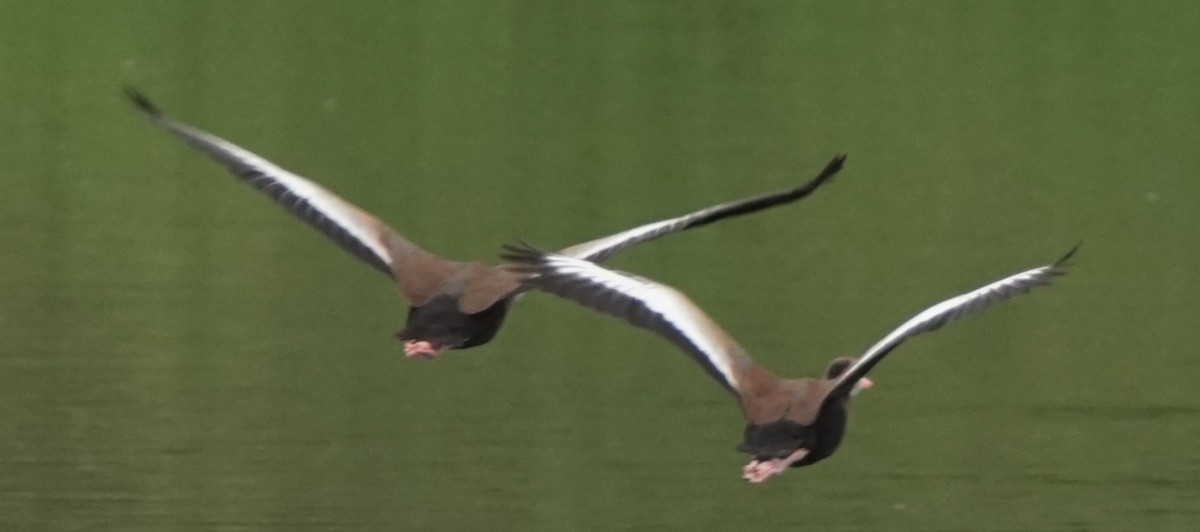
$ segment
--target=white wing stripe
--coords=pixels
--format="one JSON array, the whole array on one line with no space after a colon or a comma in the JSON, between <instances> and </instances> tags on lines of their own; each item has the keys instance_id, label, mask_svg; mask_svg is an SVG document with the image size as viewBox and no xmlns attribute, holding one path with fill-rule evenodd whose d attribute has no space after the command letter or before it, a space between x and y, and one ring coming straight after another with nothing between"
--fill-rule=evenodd
<instances>
[{"instance_id":1,"label":"white wing stripe","mask_svg":"<svg viewBox=\"0 0 1200 532\"><path fill-rule=\"evenodd\" d=\"M863 372L878 362L878 358L883 356L908 338L938 329L943 325L965 315L985 308L991 304L1000 302L1016 294L1029 292L1034 286L1049 285L1049 279L1064 272L1056 268L1064 261L1052 266L1044 266L1021 272L989 284L967 293L959 295L936 304L921 312L901 325L867 350L852 367L845 371L835 388L841 388L847 379L858 379L853 375Z\"/></svg>"},{"instance_id":2,"label":"white wing stripe","mask_svg":"<svg viewBox=\"0 0 1200 532\"><path fill-rule=\"evenodd\" d=\"M577 247L572 247L564 250L560 253L565 257L587 260L603 261L607 256L610 250L621 248L626 242L634 242L642 240L648 235L653 235L658 232L666 232L691 216L683 216L675 218L640 226L623 232L586 243Z\"/></svg>"},{"instance_id":3,"label":"white wing stripe","mask_svg":"<svg viewBox=\"0 0 1200 532\"><path fill-rule=\"evenodd\" d=\"M331 192L248 151L218 137L182 124L172 122L171 126L191 136L198 138L237 159L242 163L260 173L260 177L246 179L283 204L289 194L305 202L314 210L334 223L389 266L395 263L388 250L379 239L377 229L364 219L358 210ZM259 185L258 181L266 179L270 182L266 186ZM283 194L279 193L271 187L283 188Z\"/></svg>"},{"instance_id":4,"label":"white wing stripe","mask_svg":"<svg viewBox=\"0 0 1200 532\"><path fill-rule=\"evenodd\" d=\"M863 355L862 359L872 358L884 347L901 338L925 332L924 328L936 322L947 314L955 310L975 310L968 307L974 303L984 303L991 294L1002 295L998 289L1007 286L1018 289L1022 292L1028 292L1028 283L1035 280L1047 271L1049 267L1041 267L1036 269L1023 272L995 282L970 292L956 296L932 306L909 320L872 347Z\"/></svg>"},{"instance_id":5,"label":"white wing stripe","mask_svg":"<svg viewBox=\"0 0 1200 532\"><path fill-rule=\"evenodd\" d=\"M672 233L708 224L722 219L751 213L800 200L815 191L840 171L845 160L844 154L833 158L818 175L803 185L789 190L726 202L662 221L649 223L616 234L575 245L559 252L563 256L595 262L602 262L611 256L631 246L650 241Z\"/></svg>"},{"instance_id":6,"label":"white wing stripe","mask_svg":"<svg viewBox=\"0 0 1200 532\"><path fill-rule=\"evenodd\" d=\"M659 316L676 329L705 356L721 375L729 388L740 392L732 362L724 352L726 347L712 337L703 325L708 321L687 299L674 289L640 277L614 272L590 262L560 255L545 255L544 262L552 271L554 275L561 275L600 285L612 291L640 302L649 310Z\"/></svg>"}]
</instances>

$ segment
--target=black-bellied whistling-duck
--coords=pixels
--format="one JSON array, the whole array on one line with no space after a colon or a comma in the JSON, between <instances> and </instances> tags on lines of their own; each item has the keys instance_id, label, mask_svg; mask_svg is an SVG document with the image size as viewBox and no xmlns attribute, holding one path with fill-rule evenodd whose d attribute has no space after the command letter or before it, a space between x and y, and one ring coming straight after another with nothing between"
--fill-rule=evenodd
<instances>
[{"instance_id":1,"label":"black-bellied whistling-duck","mask_svg":"<svg viewBox=\"0 0 1200 532\"><path fill-rule=\"evenodd\" d=\"M483 344L494 338L512 302L523 290L520 275L503 266L493 267L477 262L460 262L443 259L417 246L376 218L322 187L225 140L164 116L148 99L130 88L126 90L128 97L150 121L226 167L233 175L249 184L371 266L392 278L410 308L405 326L395 336L404 342L406 357L435 358L447 349L465 349ZM561 254L589 261L601 261L629 247L688 229L699 227L721 219L746 214L799 200L830 180L842 168L845 156L837 156L813 179L799 187L775 193L724 203L566 248Z\"/></svg>"},{"instance_id":2,"label":"black-bellied whistling-duck","mask_svg":"<svg viewBox=\"0 0 1200 532\"><path fill-rule=\"evenodd\" d=\"M744 349L686 296L669 286L571 257L539 251L527 246L507 246L503 258L513 263L516 270L528 275L525 284L624 320L636 326L653 331L682 349L739 400L746 422L743 442L736 449L754 457L743 469L743 478L757 484L790 468L813 464L833 454L845 434L849 398L873 384L865 375L892 350L911 337L934 330L951 321L1042 285L1047 285L1053 277L1064 274L1066 264L1078 246L1053 264L1023 271L931 306L895 329L857 358L845 357L833 359L822 378L781 379L752 360Z\"/></svg>"}]
</instances>

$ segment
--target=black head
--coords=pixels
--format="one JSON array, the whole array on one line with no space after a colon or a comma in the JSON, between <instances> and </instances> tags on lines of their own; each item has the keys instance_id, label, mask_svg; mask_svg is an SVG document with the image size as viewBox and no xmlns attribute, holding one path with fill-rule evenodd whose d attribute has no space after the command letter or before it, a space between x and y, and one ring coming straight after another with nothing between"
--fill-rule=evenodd
<instances>
[{"instance_id":1,"label":"black head","mask_svg":"<svg viewBox=\"0 0 1200 532\"><path fill-rule=\"evenodd\" d=\"M840 357L832 360L826 371L825 378L830 381L836 380L849 370L853 366L857 360L852 357ZM874 381L862 375L849 391L849 396L855 396L863 390L874 387Z\"/></svg>"},{"instance_id":2,"label":"black head","mask_svg":"<svg viewBox=\"0 0 1200 532\"><path fill-rule=\"evenodd\" d=\"M840 357L832 360L825 372L824 378L830 380L835 380L848 370L856 361L856 359L852 357Z\"/></svg>"}]
</instances>

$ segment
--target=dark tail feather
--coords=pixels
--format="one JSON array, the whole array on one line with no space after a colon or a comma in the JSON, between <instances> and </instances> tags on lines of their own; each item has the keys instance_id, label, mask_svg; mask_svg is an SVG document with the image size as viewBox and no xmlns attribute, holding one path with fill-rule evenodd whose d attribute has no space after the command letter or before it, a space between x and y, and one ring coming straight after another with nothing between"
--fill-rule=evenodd
<instances>
[{"instance_id":1,"label":"dark tail feather","mask_svg":"<svg viewBox=\"0 0 1200 532\"><path fill-rule=\"evenodd\" d=\"M529 273L534 274L538 273L545 257L546 253L523 241L518 240L517 244L509 244L502 246L503 252L500 256L500 258L511 263L515 270L524 273Z\"/></svg>"}]
</instances>

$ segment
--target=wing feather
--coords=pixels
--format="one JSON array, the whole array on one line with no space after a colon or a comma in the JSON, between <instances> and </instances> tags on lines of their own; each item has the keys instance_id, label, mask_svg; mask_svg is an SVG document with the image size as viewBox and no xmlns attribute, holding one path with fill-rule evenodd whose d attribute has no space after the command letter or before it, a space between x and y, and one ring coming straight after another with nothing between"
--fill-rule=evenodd
<instances>
[{"instance_id":1,"label":"wing feather","mask_svg":"<svg viewBox=\"0 0 1200 532\"><path fill-rule=\"evenodd\" d=\"M1066 274L1067 261L1073 256L1079 246L1077 245L1060 259L1052 264L1031 269L1009 276L972 291L954 297L933 305L902 324L868 349L836 382L827 397L833 397L850 391L854 384L889 353L909 338L935 330L950 322L979 311L1041 286L1050 286L1052 278Z\"/></svg>"},{"instance_id":2,"label":"wing feather","mask_svg":"<svg viewBox=\"0 0 1200 532\"><path fill-rule=\"evenodd\" d=\"M831 160L818 175L803 185L792 189L724 203L673 218L643 225L615 234L572 246L563 250L559 254L588 261L601 262L626 249L670 234L706 225L725 218L734 217L793 202L805 197L833 178L843 167L846 155L838 155Z\"/></svg>"},{"instance_id":3,"label":"wing feather","mask_svg":"<svg viewBox=\"0 0 1200 532\"><path fill-rule=\"evenodd\" d=\"M540 251L530 247L507 246L503 258L512 262L517 270L528 275L526 284L607 314L620 318L635 326L655 332L678 346L703 367L707 373L730 392L740 394L743 389L742 377L753 364L744 350L687 297L671 287L640 277L608 269L589 261Z\"/></svg>"},{"instance_id":4,"label":"wing feather","mask_svg":"<svg viewBox=\"0 0 1200 532\"><path fill-rule=\"evenodd\" d=\"M143 114L154 124L171 133L226 167L232 174L269 197L286 210L377 270L400 282L402 290L410 300L427 298L428 288L404 280L403 268L415 268L426 272L450 268L450 264L420 248L400 235L378 219L316 183L290 172L251 152L221 138L166 117L146 98L132 89L126 89L127 95ZM416 275L428 279L428 275Z\"/></svg>"}]
</instances>

